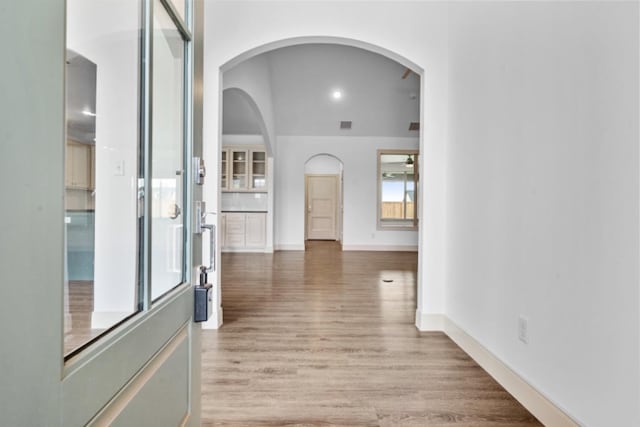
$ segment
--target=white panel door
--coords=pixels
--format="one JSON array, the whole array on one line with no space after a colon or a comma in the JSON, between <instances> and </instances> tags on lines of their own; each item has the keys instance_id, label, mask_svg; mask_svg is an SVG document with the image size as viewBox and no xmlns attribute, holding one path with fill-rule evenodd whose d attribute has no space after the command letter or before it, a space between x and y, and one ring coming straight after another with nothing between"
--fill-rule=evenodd
<instances>
[{"instance_id":1,"label":"white panel door","mask_svg":"<svg viewBox=\"0 0 640 427\"><path fill-rule=\"evenodd\" d=\"M337 175L306 175L306 202L307 200L306 213L307 239L312 240L337 240L337 216L338 184L339 180Z\"/></svg>"}]
</instances>

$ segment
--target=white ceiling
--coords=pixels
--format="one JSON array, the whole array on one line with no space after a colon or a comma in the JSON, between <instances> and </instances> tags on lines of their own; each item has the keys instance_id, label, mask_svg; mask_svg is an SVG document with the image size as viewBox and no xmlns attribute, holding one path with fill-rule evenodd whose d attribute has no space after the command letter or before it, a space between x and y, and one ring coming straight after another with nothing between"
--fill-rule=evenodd
<instances>
[{"instance_id":1,"label":"white ceiling","mask_svg":"<svg viewBox=\"0 0 640 427\"><path fill-rule=\"evenodd\" d=\"M406 79L401 79L407 68L398 63L380 55L357 48L337 45L317 44L309 44L283 48L265 53L270 69L272 101L277 135L334 136L338 135L416 137L418 132L408 130L410 122L419 122L420 90L419 77L412 72ZM226 91L223 101L223 134L260 134L256 118L246 102L237 95L228 97ZM340 121L352 121L352 130L339 130ZM334 90L341 90L344 96L338 102L330 96Z\"/></svg>"},{"instance_id":2,"label":"white ceiling","mask_svg":"<svg viewBox=\"0 0 640 427\"><path fill-rule=\"evenodd\" d=\"M96 64L81 55L77 54L71 50L67 50L66 71L66 109L67 137L75 141L92 144L95 142L96 117Z\"/></svg>"}]
</instances>

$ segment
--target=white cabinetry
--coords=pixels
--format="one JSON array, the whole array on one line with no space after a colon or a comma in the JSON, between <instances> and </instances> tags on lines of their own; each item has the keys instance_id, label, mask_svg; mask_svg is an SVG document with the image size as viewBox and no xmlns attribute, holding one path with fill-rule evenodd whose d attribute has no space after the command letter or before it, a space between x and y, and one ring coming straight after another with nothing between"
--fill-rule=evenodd
<instances>
[{"instance_id":1,"label":"white cabinetry","mask_svg":"<svg viewBox=\"0 0 640 427\"><path fill-rule=\"evenodd\" d=\"M227 212L222 214L221 221L221 245L224 250L233 249L245 250L250 249L264 249L266 242L266 213L240 212Z\"/></svg>"},{"instance_id":2,"label":"white cabinetry","mask_svg":"<svg viewBox=\"0 0 640 427\"><path fill-rule=\"evenodd\" d=\"M223 148L221 155L221 187L222 191L232 192L255 191L266 191L267 168L266 167L266 151L262 148Z\"/></svg>"},{"instance_id":3,"label":"white cabinetry","mask_svg":"<svg viewBox=\"0 0 640 427\"><path fill-rule=\"evenodd\" d=\"M247 213L245 219L245 247L250 248L264 248L266 241L266 214L262 213Z\"/></svg>"},{"instance_id":4,"label":"white cabinetry","mask_svg":"<svg viewBox=\"0 0 640 427\"><path fill-rule=\"evenodd\" d=\"M93 171L94 167L94 148L92 145L80 143L69 140L66 146L65 187L69 189L88 190L94 190L94 185Z\"/></svg>"}]
</instances>

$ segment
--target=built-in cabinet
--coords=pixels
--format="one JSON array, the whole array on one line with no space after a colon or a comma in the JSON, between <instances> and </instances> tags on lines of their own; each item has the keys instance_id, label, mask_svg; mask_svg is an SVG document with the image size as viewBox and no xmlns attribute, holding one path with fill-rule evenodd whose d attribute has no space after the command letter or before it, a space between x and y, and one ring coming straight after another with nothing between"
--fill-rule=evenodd
<instances>
[{"instance_id":1,"label":"built-in cabinet","mask_svg":"<svg viewBox=\"0 0 640 427\"><path fill-rule=\"evenodd\" d=\"M95 146L91 144L81 143L69 139L66 144L65 157L65 187L66 191L65 202L65 209L71 211L92 211L95 206L93 192L95 188Z\"/></svg>"},{"instance_id":2,"label":"built-in cabinet","mask_svg":"<svg viewBox=\"0 0 640 427\"><path fill-rule=\"evenodd\" d=\"M235 145L231 146L223 146L221 154L220 173L220 179L222 194L221 205L220 232L221 248L226 251L260 251L266 248L266 225L268 205L268 189L267 182L268 178L267 157L264 146L252 145Z\"/></svg>"},{"instance_id":3,"label":"built-in cabinet","mask_svg":"<svg viewBox=\"0 0 640 427\"><path fill-rule=\"evenodd\" d=\"M66 147L65 187L69 189L84 190L93 190L95 186L94 183L94 146L89 144L85 144L69 140Z\"/></svg>"},{"instance_id":4,"label":"built-in cabinet","mask_svg":"<svg viewBox=\"0 0 640 427\"><path fill-rule=\"evenodd\" d=\"M243 145L223 146L220 161L220 184L222 191L222 211L220 221L220 243L223 251L262 251L267 245L267 201L268 195L267 178L267 153L263 146Z\"/></svg>"},{"instance_id":5,"label":"built-in cabinet","mask_svg":"<svg viewBox=\"0 0 640 427\"><path fill-rule=\"evenodd\" d=\"M255 249L264 248L266 244L266 213L260 212L223 212L221 218L221 231L220 235L221 241L221 245L223 249Z\"/></svg>"},{"instance_id":6,"label":"built-in cabinet","mask_svg":"<svg viewBox=\"0 0 640 427\"><path fill-rule=\"evenodd\" d=\"M223 148L221 155L221 187L222 191L230 191L234 192L243 191L266 191L267 187L267 172L266 153L264 149L243 148Z\"/></svg>"}]
</instances>

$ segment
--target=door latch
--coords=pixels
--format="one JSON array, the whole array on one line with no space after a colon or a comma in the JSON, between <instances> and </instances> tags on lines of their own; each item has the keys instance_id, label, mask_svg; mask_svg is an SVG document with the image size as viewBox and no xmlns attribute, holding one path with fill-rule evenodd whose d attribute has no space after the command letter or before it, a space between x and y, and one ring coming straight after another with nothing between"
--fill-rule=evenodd
<instances>
[{"instance_id":1,"label":"door latch","mask_svg":"<svg viewBox=\"0 0 640 427\"><path fill-rule=\"evenodd\" d=\"M204 179L206 175L206 170L203 159L199 157L193 157L193 173L194 183L198 185L204 185Z\"/></svg>"}]
</instances>

